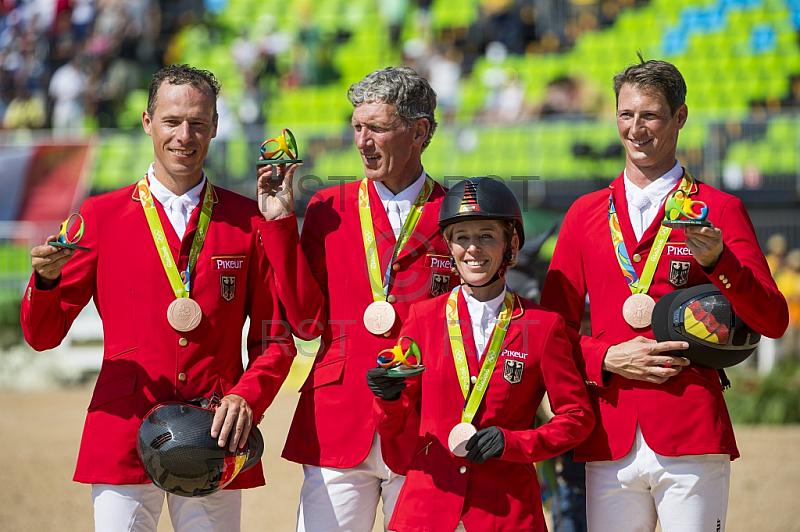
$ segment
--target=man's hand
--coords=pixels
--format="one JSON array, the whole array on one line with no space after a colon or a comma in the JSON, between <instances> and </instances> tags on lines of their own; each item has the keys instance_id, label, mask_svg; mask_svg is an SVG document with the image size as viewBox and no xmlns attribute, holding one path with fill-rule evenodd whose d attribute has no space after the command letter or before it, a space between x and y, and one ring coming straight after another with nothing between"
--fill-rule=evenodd
<instances>
[{"instance_id":1,"label":"man's hand","mask_svg":"<svg viewBox=\"0 0 800 532\"><path fill-rule=\"evenodd\" d=\"M367 375L367 385L375 396L381 399L390 401L397 400L400 396L402 391L406 386L405 377L389 377L387 374L387 369L378 367L368 370Z\"/></svg>"},{"instance_id":2,"label":"man's hand","mask_svg":"<svg viewBox=\"0 0 800 532\"><path fill-rule=\"evenodd\" d=\"M61 248L52 246L46 243L57 239L57 235L49 235L45 241L45 244L32 248L30 254L32 258L31 263L34 270L38 275L43 285L39 288L48 289L53 288L61 274L61 271L70 258L75 254L75 250L68 248Z\"/></svg>"},{"instance_id":3,"label":"man's hand","mask_svg":"<svg viewBox=\"0 0 800 532\"><path fill-rule=\"evenodd\" d=\"M294 209L293 196L293 176L300 164L290 164L287 169L285 164L276 165L269 164L258 167L257 174L258 178L257 189L257 197L260 210L266 220L274 220L286 217L292 214Z\"/></svg>"},{"instance_id":4,"label":"man's hand","mask_svg":"<svg viewBox=\"0 0 800 532\"><path fill-rule=\"evenodd\" d=\"M484 464L489 458L501 456L504 450L505 444L505 439L501 429L495 426L491 426L480 430L470 438L466 444L466 449L468 453L465 458L478 464Z\"/></svg>"},{"instance_id":5,"label":"man's hand","mask_svg":"<svg viewBox=\"0 0 800 532\"><path fill-rule=\"evenodd\" d=\"M246 443L252 425L253 413L247 402L240 395L230 394L222 398L216 410L211 429L211 436L218 439L218 447L224 447L228 443L228 449L232 452Z\"/></svg>"},{"instance_id":6,"label":"man's hand","mask_svg":"<svg viewBox=\"0 0 800 532\"><path fill-rule=\"evenodd\" d=\"M685 242L695 260L703 267L713 269L716 265L722 253L724 247L721 230L714 227L690 226L685 228Z\"/></svg>"},{"instance_id":7,"label":"man's hand","mask_svg":"<svg viewBox=\"0 0 800 532\"><path fill-rule=\"evenodd\" d=\"M664 352L674 350L686 350L689 346L687 342L673 341L659 342L640 336L631 340L609 347L603 362L603 370L618 374L628 379L639 380L660 384L681 372L682 367L691 364L687 358L674 356Z\"/></svg>"}]
</instances>

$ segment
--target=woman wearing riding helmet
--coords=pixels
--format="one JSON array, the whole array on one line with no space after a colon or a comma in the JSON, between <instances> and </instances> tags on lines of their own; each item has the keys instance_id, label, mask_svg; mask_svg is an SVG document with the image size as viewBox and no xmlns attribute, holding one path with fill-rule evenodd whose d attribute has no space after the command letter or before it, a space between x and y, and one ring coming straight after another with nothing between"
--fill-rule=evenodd
<instances>
[{"instance_id":1,"label":"woman wearing riding helmet","mask_svg":"<svg viewBox=\"0 0 800 532\"><path fill-rule=\"evenodd\" d=\"M546 531L537 476L533 464L560 454L584 440L595 422L583 381L574 362L563 318L511 292L505 284L505 272L514 265L524 238L521 210L513 192L502 182L488 178L469 178L458 183L445 195L438 220L451 253L451 265L463 281L460 287L440 297L413 305L400 335L415 340L426 370L410 378L382 366L368 371L367 381L375 396L378 430L382 438L392 438L407 430L419 430L417 448L388 529L392 530L471 531L514 530ZM535 413L546 391L555 417L537 429ZM411 408L420 412L419 426L405 426Z\"/></svg>"}]
</instances>

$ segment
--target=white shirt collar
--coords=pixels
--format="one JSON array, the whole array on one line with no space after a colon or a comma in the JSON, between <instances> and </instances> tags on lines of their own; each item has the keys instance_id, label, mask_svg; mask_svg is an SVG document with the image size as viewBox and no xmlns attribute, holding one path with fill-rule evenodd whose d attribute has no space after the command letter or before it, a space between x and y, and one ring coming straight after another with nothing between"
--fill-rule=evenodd
<instances>
[{"instance_id":1,"label":"white shirt collar","mask_svg":"<svg viewBox=\"0 0 800 532\"><path fill-rule=\"evenodd\" d=\"M397 194L392 193L384 184L378 181L374 182L376 190L385 208L386 208L389 201L393 201L397 202L402 210L410 211L410 209L423 187L426 177L426 173L424 167L419 177L409 186Z\"/></svg>"},{"instance_id":2,"label":"white shirt collar","mask_svg":"<svg viewBox=\"0 0 800 532\"><path fill-rule=\"evenodd\" d=\"M494 298L486 302L480 301L476 299L465 291L463 293L469 309L471 320L476 321L475 318L483 319L485 315L485 319L494 318L498 316L505 297L505 290Z\"/></svg>"},{"instance_id":3,"label":"white shirt collar","mask_svg":"<svg viewBox=\"0 0 800 532\"><path fill-rule=\"evenodd\" d=\"M178 196L165 187L154 174L154 163L152 163L148 171L149 188L154 198L166 209L172 209L178 198L186 206L189 213L200 203L201 196L206 180L206 176L204 171L200 183L182 195Z\"/></svg>"},{"instance_id":4,"label":"white shirt collar","mask_svg":"<svg viewBox=\"0 0 800 532\"><path fill-rule=\"evenodd\" d=\"M464 295L469 311L472 329L473 339L476 349L478 361L482 361L483 354L495 328L496 321L505 297L505 290L500 294L491 300L484 302L479 301L470 295L463 291Z\"/></svg>"},{"instance_id":5,"label":"white shirt collar","mask_svg":"<svg viewBox=\"0 0 800 532\"><path fill-rule=\"evenodd\" d=\"M641 189L630 180L627 175L627 170L624 171L624 182L626 197L629 204L635 204L641 209L637 202L637 195L641 199L643 194L649 201L650 205L659 207L665 201L668 194L677 184L683 175L683 169L677 159L674 166L666 173L643 189Z\"/></svg>"}]
</instances>

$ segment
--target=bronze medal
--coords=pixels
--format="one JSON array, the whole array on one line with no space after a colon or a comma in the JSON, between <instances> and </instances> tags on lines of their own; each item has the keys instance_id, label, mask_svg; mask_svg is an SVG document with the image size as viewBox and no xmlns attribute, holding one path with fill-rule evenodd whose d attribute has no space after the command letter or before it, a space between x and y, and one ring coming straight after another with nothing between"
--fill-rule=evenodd
<instances>
[{"instance_id":1,"label":"bronze medal","mask_svg":"<svg viewBox=\"0 0 800 532\"><path fill-rule=\"evenodd\" d=\"M373 301L366 309L364 313L364 325L369 332L376 335L381 335L391 330L396 320L396 313L391 304L385 301Z\"/></svg>"},{"instance_id":2,"label":"bronze medal","mask_svg":"<svg viewBox=\"0 0 800 532\"><path fill-rule=\"evenodd\" d=\"M652 314L655 306L655 301L649 295L642 293L637 293L628 297L623 305L622 311L623 317L630 326L636 329L642 329L651 325Z\"/></svg>"},{"instance_id":3,"label":"bronze medal","mask_svg":"<svg viewBox=\"0 0 800 532\"><path fill-rule=\"evenodd\" d=\"M176 330L182 332L186 332L194 330L199 324L202 318L202 312L198 303L190 298L176 298L169 306L167 312L167 319L171 326Z\"/></svg>"},{"instance_id":4,"label":"bronze medal","mask_svg":"<svg viewBox=\"0 0 800 532\"><path fill-rule=\"evenodd\" d=\"M467 454L466 445L470 438L477 432L475 427L470 423L462 422L453 427L448 438L448 447L453 455L459 457L465 457Z\"/></svg>"}]
</instances>

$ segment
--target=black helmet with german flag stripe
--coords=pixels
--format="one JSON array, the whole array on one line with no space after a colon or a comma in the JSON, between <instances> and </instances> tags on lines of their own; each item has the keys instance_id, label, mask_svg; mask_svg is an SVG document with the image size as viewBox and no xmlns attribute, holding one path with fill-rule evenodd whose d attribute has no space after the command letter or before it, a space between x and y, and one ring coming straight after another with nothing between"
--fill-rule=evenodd
<instances>
[{"instance_id":1,"label":"black helmet with german flag stripe","mask_svg":"<svg viewBox=\"0 0 800 532\"><path fill-rule=\"evenodd\" d=\"M505 220L513 222L519 241L520 249L524 244L524 228L520 205L514 193L506 184L499 180L486 177L476 177L465 179L455 184L445 195L439 213L439 223L440 229L444 230L447 226L458 222L477 219L484 219Z\"/></svg>"},{"instance_id":2,"label":"black helmet with german flag stripe","mask_svg":"<svg viewBox=\"0 0 800 532\"><path fill-rule=\"evenodd\" d=\"M714 284L705 284L668 293L659 299L654 308L652 318L652 328L656 341L684 341L689 343L688 350L672 352L677 356L686 357L696 364L716 369L722 369L741 363L753 353L759 343L761 335L750 328L734 311L729 301Z\"/></svg>"},{"instance_id":3,"label":"black helmet with german flag stripe","mask_svg":"<svg viewBox=\"0 0 800 532\"><path fill-rule=\"evenodd\" d=\"M249 469L259 462L264 450L263 436L255 425L247 436L245 445L233 451L218 446L217 439L210 434L218 398L214 395L210 398L201 398L187 403L167 402L152 409L144 418L139 428L137 440L137 452L148 478L158 487L169 493L186 497L201 497L212 494L228 485L240 473Z\"/></svg>"}]
</instances>

